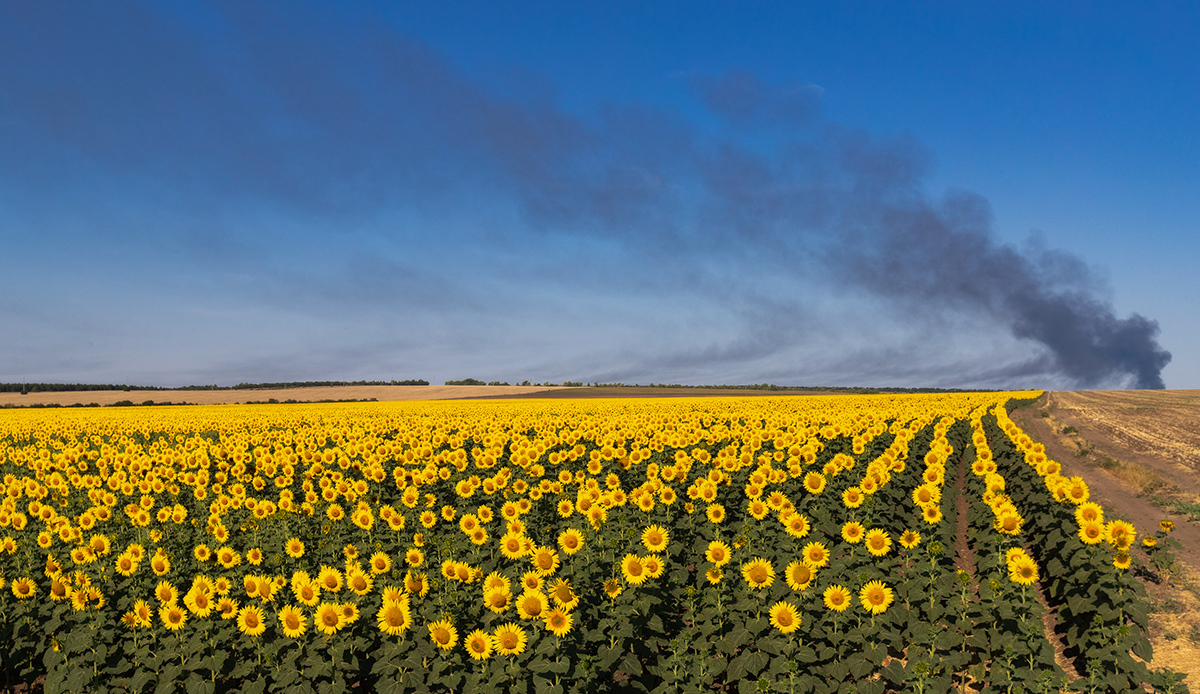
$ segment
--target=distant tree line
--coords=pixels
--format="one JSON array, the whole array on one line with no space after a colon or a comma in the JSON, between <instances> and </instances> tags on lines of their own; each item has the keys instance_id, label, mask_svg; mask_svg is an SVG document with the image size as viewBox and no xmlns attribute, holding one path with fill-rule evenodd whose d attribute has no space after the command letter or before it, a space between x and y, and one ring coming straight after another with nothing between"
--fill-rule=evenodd
<instances>
[{"instance_id":1,"label":"distant tree line","mask_svg":"<svg viewBox=\"0 0 1200 694\"><path fill-rule=\"evenodd\" d=\"M421 379L373 381L317 381L266 383L242 383L232 386L202 385L192 385L175 388L168 387L106 384L26 383L0 383L0 392L19 392L23 393L44 392L110 391L114 390L129 391L196 390L247 390L284 389L308 387L341 386L428 386L429 381Z\"/></svg>"}]
</instances>

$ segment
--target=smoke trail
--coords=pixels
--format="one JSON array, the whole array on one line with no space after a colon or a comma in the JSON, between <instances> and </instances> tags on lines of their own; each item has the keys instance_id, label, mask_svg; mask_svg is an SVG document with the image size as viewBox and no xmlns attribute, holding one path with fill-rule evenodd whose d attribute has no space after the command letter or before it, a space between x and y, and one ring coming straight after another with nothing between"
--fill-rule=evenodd
<instances>
[{"instance_id":1,"label":"smoke trail","mask_svg":"<svg viewBox=\"0 0 1200 694\"><path fill-rule=\"evenodd\" d=\"M230 5L222 9L220 37L185 31L137 6L76 6L66 15L36 2L0 21L0 119L13 126L0 133L0 157L10 174L57 191L64 187L54 159L69 151L108 170L152 176L194 196L196 208L213 200L260 201L307 217L348 224L394 209L417 209L429 217L463 205L519 212L525 231L534 237L599 239L621 248L629 265L646 274L670 271L693 278L701 298L745 303L742 313L767 330L751 330L727 350L691 349L688 359L719 364L760 359L786 347L793 300L765 306L746 278L769 274L869 291L878 301L895 302L913 315L958 313L985 317L1045 352L1012 377L1040 374L1083 387L1123 385L1162 389L1161 370L1172 358L1157 342L1158 324L1138 314L1119 318L1084 262L1070 253L1011 247L997 240L986 200L963 192L933 200L924 188L931 157L911 137L880 141L822 117L819 87L797 83L773 86L744 71L690 80L697 104L720 122L716 128L691 121L688 112L609 104L585 118L565 110L544 93L510 95L471 79L422 42L381 29L381 22ZM746 290L724 287L703 268L716 257L729 266L723 276Z\"/></svg>"}]
</instances>

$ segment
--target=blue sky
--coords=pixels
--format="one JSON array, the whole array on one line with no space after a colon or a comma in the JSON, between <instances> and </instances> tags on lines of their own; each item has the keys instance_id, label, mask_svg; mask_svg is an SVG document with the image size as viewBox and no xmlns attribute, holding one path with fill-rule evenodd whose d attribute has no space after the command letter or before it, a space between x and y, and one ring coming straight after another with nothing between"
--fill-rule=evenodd
<instances>
[{"instance_id":1,"label":"blue sky","mask_svg":"<svg viewBox=\"0 0 1200 694\"><path fill-rule=\"evenodd\" d=\"M1200 387L1200 335L1193 264L1200 255L1200 48L1200 11L1192 4L978 3L422 3L96 3L14 2L0 6L0 237L6 262L0 277L0 381L128 382L159 385L317 379L453 379L977 387Z\"/></svg>"}]
</instances>

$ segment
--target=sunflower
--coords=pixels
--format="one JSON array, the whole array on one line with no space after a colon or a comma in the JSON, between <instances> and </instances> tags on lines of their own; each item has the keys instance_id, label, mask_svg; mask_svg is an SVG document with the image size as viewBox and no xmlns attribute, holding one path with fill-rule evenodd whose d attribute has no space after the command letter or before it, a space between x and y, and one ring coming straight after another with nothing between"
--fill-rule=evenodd
<instances>
[{"instance_id":1,"label":"sunflower","mask_svg":"<svg viewBox=\"0 0 1200 694\"><path fill-rule=\"evenodd\" d=\"M661 576L665 568L665 564L661 557L655 554L651 554L643 558L643 564L649 578L657 578Z\"/></svg>"},{"instance_id":2,"label":"sunflower","mask_svg":"<svg viewBox=\"0 0 1200 694\"><path fill-rule=\"evenodd\" d=\"M493 612L499 614L504 612L511 606L512 598L509 588L499 587L484 590L483 600L486 607Z\"/></svg>"},{"instance_id":3,"label":"sunflower","mask_svg":"<svg viewBox=\"0 0 1200 694\"><path fill-rule=\"evenodd\" d=\"M168 573L171 565L169 559L159 550L151 559L151 568L156 576L162 576Z\"/></svg>"},{"instance_id":4,"label":"sunflower","mask_svg":"<svg viewBox=\"0 0 1200 694\"><path fill-rule=\"evenodd\" d=\"M633 554L627 554L622 560L620 568L623 578L632 585L642 585L648 578L646 568L641 557Z\"/></svg>"},{"instance_id":5,"label":"sunflower","mask_svg":"<svg viewBox=\"0 0 1200 694\"><path fill-rule=\"evenodd\" d=\"M152 626L152 621L153 613L147 601L143 600L137 600L134 605L133 612L137 621L137 625L143 627L148 627Z\"/></svg>"},{"instance_id":6,"label":"sunflower","mask_svg":"<svg viewBox=\"0 0 1200 694\"><path fill-rule=\"evenodd\" d=\"M830 551L821 542L810 542L802 550L804 564L805 563L814 568L820 568L825 566L828 562L830 555Z\"/></svg>"},{"instance_id":7,"label":"sunflower","mask_svg":"<svg viewBox=\"0 0 1200 694\"><path fill-rule=\"evenodd\" d=\"M294 595L299 602L306 606L311 607L315 606L319 603L321 590L319 585L311 581L305 581L297 585L293 585L293 591Z\"/></svg>"},{"instance_id":8,"label":"sunflower","mask_svg":"<svg viewBox=\"0 0 1200 694\"><path fill-rule=\"evenodd\" d=\"M544 620L547 629L559 637L565 636L572 630L573 624L573 617L568 613L558 609L550 611L545 617Z\"/></svg>"},{"instance_id":9,"label":"sunflower","mask_svg":"<svg viewBox=\"0 0 1200 694\"><path fill-rule=\"evenodd\" d=\"M558 543L563 552L568 555L573 555L579 551L583 546L584 539L582 533L578 530L574 528L568 528L560 533L558 537Z\"/></svg>"},{"instance_id":10,"label":"sunflower","mask_svg":"<svg viewBox=\"0 0 1200 694\"><path fill-rule=\"evenodd\" d=\"M1017 512L1011 510L1007 510L998 515L994 520L993 527L997 532L1008 535L1018 535L1021 531L1023 520Z\"/></svg>"},{"instance_id":11,"label":"sunflower","mask_svg":"<svg viewBox=\"0 0 1200 694\"><path fill-rule=\"evenodd\" d=\"M391 636L399 636L412 625L411 609L408 598L395 601L384 601L376 616L378 628L383 632ZM321 618L318 613L318 620ZM325 633L334 633L330 631Z\"/></svg>"},{"instance_id":12,"label":"sunflower","mask_svg":"<svg viewBox=\"0 0 1200 694\"><path fill-rule=\"evenodd\" d=\"M717 585L723 578L723 572L718 568L711 568L707 570L705 575L710 584Z\"/></svg>"},{"instance_id":13,"label":"sunflower","mask_svg":"<svg viewBox=\"0 0 1200 694\"><path fill-rule=\"evenodd\" d=\"M539 591L524 591L515 601L519 617L527 620L540 618L547 609L547 599L545 595Z\"/></svg>"},{"instance_id":14,"label":"sunflower","mask_svg":"<svg viewBox=\"0 0 1200 694\"><path fill-rule=\"evenodd\" d=\"M785 568L785 579L790 589L797 591L804 591L810 586L816 575L816 571L808 562L793 561Z\"/></svg>"},{"instance_id":15,"label":"sunflower","mask_svg":"<svg viewBox=\"0 0 1200 694\"><path fill-rule=\"evenodd\" d=\"M1160 521L1160 529L1164 532L1170 532L1174 529L1174 525L1173 521L1169 520Z\"/></svg>"},{"instance_id":16,"label":"sunflower","mask_svg":"<svg viewBox=\"0 0 1200 694\"><path fill-rule=\"evenodd\" d=\"M164 627L171 631L175 631L181 629L187 621L186 611L177 605L172 604L160 608L159 615Z\"/></svg>"},{"instance_id":17,"label":"sunflower","mask_svg":"<svg viewBox=\"0 0 1200 694\"><path fill-rule=\"evenodd\" d=\"M784 524L786 532L791 536L798 539L808 536L811 526L807 518L798 513L790 512L782 520Z\"/></svg>"},{"instance_id":18,"label":"sunflower","mask_svg":"<svg viewBox=\"0 0 1200 694\"><path fill-rule=\"evenodd\" d=\"M231 598L227 597L223 597L216 603L216 609L222 619L234 619L239 609L239 603Z\"/></svg>"},{"instance_id":19,"label":"sunflower","mask_svg":"<svg viewBox=\"0 0 1200 694\"><path fill-rule=\"evenodd\" d=\"M772 584L775 574L773 567L769 561L761 557L757 557L742 565L742 574L744 579L751 588L758 589L767 588Z\"/></svg>"},{"instance_id":20,"label":"sunflower","mask_svg":"<svg viewBox=\"0 0 1200 694\"><path fill-rule=\"evenodd\" d=\"M525 650L528 638L523 628L514 623L507 623L497 628L491 638L497 652L502 655L518 655Z\"/></svg>"},{"instance_id":21,"label":"sunflower","mask_svg":"<svg viewBox=\"0 0 1200 694\"><path fill-rule=\"evenodd\" d=\"M210 593L193 587L184 597L184 604L192 613L201 618L207 617L211 614L213 607L212 597Z\"/></svg>"},{"instance_id":22,"label":"sunflower","mask_svg":"<svg viewBox=\"0 0 1200 694\"><path fill-rule=\"evenodd\" d=\"M339 592L342 588L343 584L343 578L342 573L338 570L328 566L322 565L318 575L317 582L323 591L333 593Z\"/></svg>"},{"instance_id":23,"label":"sunflower","mask_svg":"<svg viewBox=\"0 0 1200 694\"><path fill-rule=\"evenodd\" d=\"M579 603L579 598L573 591L569 581L565 579L559 578L552 583L549 588L549 595L559 609L568 612L574 609Z\"/></svg>"},{"instance_id":24,"label":"sunflower","mask_svg":"<svg viewBox=\"0 0 1200 694\"><path fill-rule=\"evenodd\" d=\"M938 506L931 505L923 508L922 513L923 519L930 524L936 524L942 520L943 514Z\"/></svg>"},{"instance_id":25,"label":"sunflower","mask_svg":"<svg viewBox=\"0 0 1200 694\"><path fill-rule=\"evenodd\" d=\"M709 521L715 524L719 524L723 522L726 516L725 507L719 503L713 503L708 506L706 510L706 514Z\"/></svg>"},{"instance_id":26,"label":"sunflower","mask_svg":"<svg viewBox=\"0 0 1200 694\"><path fill-rule=\"evenodd\" d=\"M643 545L649 552L656 553L660 553L664 551L669 541L669 531L658 525L650 525L644 529L641 535L641 540Z\"/></svg>"},{"instance_id":27,"label":"sunflower","mask_svg":"<svg viewBox=\"0 0 1200 694\"><path fill-rule=\"evenodd\" d=\"M770 624L784 634L789 634L799 629L801 621L799 612L795 606L788 602L784 601L778 601L770 608Z\"/></svg>"},{"instance_id":28,"label":"sunflower","mask_svg":"<svg viewBox=\"0 0 1200 694\"><path fill-rule=\"evenodd\" d=\"M430 588L430 584L425 573L421 573L407 572L405 578L405 589L412 595L422 598L426 596Z\"/></svg>"},{"instance_id":29,"label":"sunflower","mask_svg":"<svg viewBox=\"0 0 1200 694\"><path fill-rule=\"evenodd\" d=\"M261 609L255 606L248 606L243 608L238 612L237 621L237 627L242 633L252 637L256 637L262 634L265 630L265 614Z\"/></svg>"},{"instance_id":30,"label":"sunflower","mask_svg":"<svg viewBox=\"0 0 1200 694\"><path fill-rule=\"evenodd\" d=\"M306 633L307 625L307 619L303 611L298 607L289 605L281 609L277 614L277 618L282 629L284 636L290 638L298 638Z\"/></svg>"},{"instance_id":31,"label":"sunflower","mask_svg":"<svg viewBox=\"0 0 1200 694\"><path fill-rule=\"evenodd\" d=\"M506 532L500 539L501 550L505 557L511 560L517 560L523 558L526 554L526 546L523 536L517 533Z\"/></svg>"},{"instance_id":32,"label":"sunflower","mask_svg":"<svg viewBox=\"0 0 1200 694\"><path fill-rule=\"evenodd\" d=\"M851 595L847 589L839 585L832 585L824 591L823 598L824 603L827 608L834 611L841 612L845 611L850 605Z\"/></svg>"},{"instance_id":33,"label":"sunflower","mask_svg":"<svg viewBox=\"0 0 1200 694\"><path fill-rule=\"evenodd\" d=\"M826 478L820 473L814 471L810 471L805 475L803 483L806 490L811 494L819 494L826 488Z\"/></svg>"},{"instance_id":34,"label":"sunflower","mask_svg":"<svg viewBox=\"0 0 1200 694\"><path fill-rule=\"evenodd\" d=\"M458 633L455 627L447 620L439 620L427 625L431 641L439 648L444 651L450 651L458 641Z\"/></svg>"},{"instance_id":35,"label":"sunflower","mask_svg":"<svg viewBox=\"0 0 1200 694\"><path fill-rule=\"evenodd\" d=\"M493 640L491 636L485 632L477 629L468 634L464 640L464 645L471 658L477 660L484 660L491 656L493 649Z\"/></svg>"},{"instance_id":36,"label":"sunflower","mask_svg":"<svg viewBox=\"0 0 1200 694\"><path fill-rule=\"evenodd\" d=\"M327 635L331 635L335 633L344 625L339 605L330 603L321 603L317 608L314 620L314 624L318 630Z\"/></svg>"},{"instance_id":37,"label":"sunflower","mask_svg":"<svg viewBox=\"0 0 1200 694\"><path fill-rule=\"evenodd\" d=\"M622 586L621 582L615 579L609 579L604 581L603 588L606 594L611 598L616 598L622 591Z\"/></svg>"},{"instance_id":38,"label":"sunflower","mask_svg":"<svg viewBox=\"0 0 1200 694\"><path fill-rule=\"evenodd\" d=\"M892 590L880 581L871 581L862 588L859 595L861 605L868 611L873 614L881 614L886 611L892 602L893 598Z\"/></svg>"},{"instance_id":39,"label":"sunflower","mask_svg":"<svg viewBox=\"0 0 1200 694\"><path fill-rule=\"evenodd\" d=\"M285 551L287 555L293 558L299 558L303 556L305 551L304 543L296 537L292 537L285 542Z\"/></svg>"},{"instance_id":40,"label":"sunflower","mask_svg":"<svg viewBox=\"0 0 1200 694\"><path fill-rule=\"evenodd\" d=\"M175 604L178 598L178 590L169 581L163 580L158 583L155 589L155 596L162 605L168 605Z\"/></svg>"},{"instance_id":41,"label":"sunflower","mask_svg":"<svg viewBox=\"0 0 1200 694\"><path fill-rule=\"evenodd\" d=\"M560 564L558 553L553 548L544 546L536 549L533 554L532 558L532 562L537 569L543 576L552 574L557 570Z\"/></svg>"},{"instance_id":42,"label":"sunflower","mask_svg":"<svg viewBox=\"0 0 1200 694\"><path fill-rule=\"evenodd\" d=\"M912 549L918 546L921 540L921 536L919 532L912 530L907 530L900 536L900 543L904 549Z\"/></svg>"},{"instance_id":43,"label":"sunflower","mask_svg":"<svg viewBox=\"0 0 1200 694\"><path fill-rule=\"evenodd\" d=\"M1114 555L1113 564L1115 568L1124 570L1129 568L1131 565L1132 559L1129 553L1125 551L1119 551Z\"/></svg>"},{"instance_id":44,"label":"sunflower","mask_svg":"<svg viewBox=\"0 0 1200 694\"><path fill-rule=\"evenodd\" d=\"M486 591L495 588L502 588L506 590L511 590L511 581L505 576L497 571L493 571L483 580L483 590Z\"/></svg>"},{"instance_id":45,"label":"sunflower","mask_svg":"<svg viewBox=\"0 0 1200 694\"><path fill-rule=\"evenodd\" d=\"M719 540L714 540L709 543L705 556L708 561L718 567L724 566L730 562L732 550L727 544Z\"/></svg>"},{"instance_id":46,"label":"sunflower","mask_svg":"<svg viewBox=\"0 0 1200 694\"><path fill-rule=\"evenodd\" d=\"M1035 561L1030 557L1022 552L1006 562L1009 573L1010 580L1021 585L1030 585L1038 579L1038 570Z\"/></svg>"},{"instance_id":47,"label":"sunflower","mask_svg":"<svg viewBox=\"0 0 1200 694\"><path fill-rule=\"evenodd\" d=\"M865 538L865 543L870 553L874 556L885 556L889 551L893 542L887 532L881 529L876 528L867 531Z\"/></svg>"},{"instance_id":48,"label":"sunflower","mask_svg":"<svg viewBox=\"0 0 1200 694\"><path fill-rule=\"evenodd\" d=\"M843 492L842 501L846 508L854 509L860 507L866 498L862 491L859 487L853 486L848 488Z\"/></svg>"},{"instance_id":49,"label":"sunflower","mask_svg":"<svg viewBox=\"0 0 1200 694\"><path fill-rule=\"evenodd\" d=\"M841 533L842 538L847 542L854 544L860 542L863 538L865 530L861 523L855 521L851 521L844 524Z\"/></svg>"},{"instance_id":50,"label":"sunflower","mask_svg":"<svg viewBox=\"0 0 1200 694\"><path fill-rule=\"evenodd\" d=\"M1081 524L1078 533L1079 538L1086 544L1092 545L1100 543L1105 537L1105 526L1097 521L1088 521Z\"/></svg>"}]
</instances>

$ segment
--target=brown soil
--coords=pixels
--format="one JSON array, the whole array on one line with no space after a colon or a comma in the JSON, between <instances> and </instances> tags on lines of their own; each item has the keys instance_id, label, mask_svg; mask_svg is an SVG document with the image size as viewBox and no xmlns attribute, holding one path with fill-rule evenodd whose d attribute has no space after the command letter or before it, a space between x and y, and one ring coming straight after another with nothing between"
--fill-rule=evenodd
<instances>
[{"instance_id":1,"label":"brown soil","mask_svg":"<svg viewBox=\"0 0 1200 694\"><path fill-rule=\"evenodd\" d=\"M1049 456L1063 465L1063 474L1080 476L1087 481L1092 498L1103 505L1108 517L1130 520L1142 535L1154 534L1160 520L1169 518L1175 522L1174 538L1181 543L1178 570L1159 581L1144 581L1151 600L1150 635L1155 655L1152 665L1187 673L1200 673L1200 523L1189 521L1187 515L1173 512L1176 503L1191 503L1200 498L1200 399L1200 391L1129 391L1121 392L1049 392L1032 406L1011 412L1012 418L1025 432L1045 445ZM1191 687L1197 685L1197 674L1185 680Z\"/></svg>"}]
</instances>

